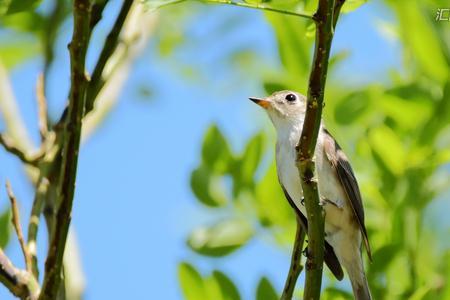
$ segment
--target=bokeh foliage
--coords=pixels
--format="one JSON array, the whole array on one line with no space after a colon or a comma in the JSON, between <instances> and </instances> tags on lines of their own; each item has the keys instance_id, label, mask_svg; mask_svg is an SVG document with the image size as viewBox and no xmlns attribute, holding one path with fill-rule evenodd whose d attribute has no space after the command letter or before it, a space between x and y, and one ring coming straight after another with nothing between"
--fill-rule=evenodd
<instances>
[{"instance_id":1,"label":"bokeh foliage","mask_svg":"<svg viewBox=\"0 0 450 300\"><path fill-rule=\"evenodd\" d=\"M434 21L437 8L445 7L445 1L384 1L384 5L394 14L396 22L378 25L401 42L403 60L401 69L392 70L378 83L346 86L342 79L333 77L333 67L344 62L348 53L337 53L331 60L331 70L325 97L326 105L324 118L328 128L333 132L351 159L360 182L365 205L367 225L374 253L374 262L365 264L374 299L448 299L450 295L450 276L448 231L440 230L427 214L429 207L445 195L449 187L448 164L450 160L450 67L449 27L447 23ZM200 164L191 174L191 187L198 200L207 207L226 212L227 218L217 220L215 224L202 225L187 238L189 247L198 254L223 259L246 244L259 234L270 235L281 249L291 244L295 229L294 216L278 185L274 163L263 163L265 155L273 160L273 142L263 131L249 140L243 153L233 153L227 139L215 124L205 132ZM310 66L313 35L311 21L267 12L266 19L275 33L283 69L261 82L267 93L282 89L292 89L305 92ZM263 1L272 6L306 11L314 9L317 1ZM352 295L330 279L324 290L323 299L352 299ZM276 291L261 286L272 285L264 278L256 289L257 299L276 299ZM349 1L343 12L350 12L366 1ZM184 262L180 267L180 279L182 287L186 282L186 273L181 277L181 270L187 267ZM192 296L183 289L187 300ZM216 285L202 280L202 285ZM198 273L191 277L202 278ZM224 291L222 297L230 297Z\"/></svg>"},{"instance_id":2,"label":"bokeh foliage","mask_svg":"<svg viewBox=\"0 0 450 300\"><path fill-rule=\"evenodd\" d=\"M379 25L402 43L402 68L390 71L378 84L346 86L342 79L333 77L333 68L345 62L346 53L338 53L332 58L326 96L325 121L351 159L359 179L365 204L367 225L374 253L374 261L366 266L374 299L450 299L450 269L449 232L443 230L427 216L428 208L442 198L449 187L450 135L449 129L450 111L450 27L448 23L434 21L437 8L449 7L445 0L381 0L395 16L395 22ZM199 255L221 259L225 259L260 235L271 237L271 242L283 249L291 246L295 228L294 214L286 202L278 184L273 159L273 138L264 130L250 138L241 152L236 152L218 126L212 125L205 133L198 165L192 172L190 182L193 193L205 209L217 210L221 217L211 224L200 224L186 239L186 245ZM0 48L0 59L8 69L40 53L51 64L55 32L68 12L65 6L57 16L58 27L50 20L51 15L32 10L41 1L31 0L0 0L0 24L10 30ZM264 16L275 34L282 70L269 73L261 83L267 93L282 89L294 89L305 93L309 72L314 32L312 22L294 17L270 13ZM242 299L236 282L218 269L205 274L188 262L180 262L178 272L181 290L186 299ZM157 41L161 54L170 57L172 48L180 44L183 37L172 18L163 18L160 24L171 25ZM316 6L318 0L289 0L255 1L282 8L312 11ZM254 289L255 298L259 300L277 299L277 292L269 280L262 276ZM351 299L352 295L335 283L330 277L324 290L323 299ZM10 216L8 210L0 213L0 247L8 242ZM366 1L360 0L348 0L342 11L351 13ZM183 18L188 14L183 7L174 7Z\"/></svg>"}]
</instances>

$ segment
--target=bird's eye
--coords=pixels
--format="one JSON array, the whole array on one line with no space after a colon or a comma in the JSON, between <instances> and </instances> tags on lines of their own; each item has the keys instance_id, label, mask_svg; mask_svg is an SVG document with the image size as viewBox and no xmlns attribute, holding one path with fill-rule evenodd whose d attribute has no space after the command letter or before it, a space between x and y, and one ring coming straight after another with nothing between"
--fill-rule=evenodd
<instances>
[{"instance_id":1,"label":"bird's eye","mask_svg":"<svg viewBox=\"0 0 450 300\"><path fill-rule=\"evenodd\" d=\"M296 100L297 99L296 95L292 94L287 94L289 95L286 95L285 99L290 102L292 102Z\"/></svg>"}]
</instances>

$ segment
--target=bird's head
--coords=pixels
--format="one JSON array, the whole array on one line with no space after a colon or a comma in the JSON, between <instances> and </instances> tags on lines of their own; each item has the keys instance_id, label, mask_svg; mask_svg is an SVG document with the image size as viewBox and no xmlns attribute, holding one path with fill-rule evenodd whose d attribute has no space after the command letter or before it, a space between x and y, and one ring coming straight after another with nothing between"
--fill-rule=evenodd
<instances>
[{"instance_id":1,"label":"bird's head","mask_svg":"<svg viewBox=\"0 0 450 300\"><path fill-rule=\"evenodd\" d=\"M303 122L306 110L306 97L298 92L284 90L276 92L265 98L250 97L249 99L265 109L274 125L277 130L288 125L296 125Z\"/></svg>"}]
</instances>

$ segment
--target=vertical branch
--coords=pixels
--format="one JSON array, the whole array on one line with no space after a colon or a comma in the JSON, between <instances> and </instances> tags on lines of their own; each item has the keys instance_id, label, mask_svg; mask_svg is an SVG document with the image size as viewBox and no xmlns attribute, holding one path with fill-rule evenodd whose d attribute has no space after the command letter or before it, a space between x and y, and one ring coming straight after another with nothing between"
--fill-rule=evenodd
<instances>
[{"instance_id":1,"label":"vertical branch","mask_svg":"<svg viewBox=\"0 0 450 300\"><path fill-rule=\"evenodd\" d=\"M69 100L68 119L65 125L62 142L62 157L60 179L58 189L59 205L57 209L53 236L50 243L45 267L44 281L41 294L39 299L55 299L57 295L61 281L61 275L64 252L71 218L71 213L75 188L75 184L82 123L86 94L87 80L85 74L85 61L89 38L90 28L90 23L89 19L91 6L90 0L74 0L73 8L74 22L74 29L71 43L69 45L71 72L71 86Z\"/></svg>"},{"instance_id":2,"label":"vertical branch","mask_svg":"<svg viewBox=\"0 0 450 300\"><path fill-rule=\"evenodd\" d=\"M303 267L301 264L301 260L303 247L305 236L305 232L302 227L299 220L297 218L296 227L296 232L293 249L292 251L291 262L288 275L285 284L281 298L281 300L288 300L292 299L295 287L298 277L303 269Z\"/></svg>"},{"instance_id":3,"label":"vertical branch","mask_svg":"<svg viewBox=\"0 0 450 300\"><path fill-rule=\"evenodd\" d=\"M317 181L314 177L315 175L315 166L314 155L318 134L320 127L325 85L327 76L328 62L335 24L341 7L344 1L324 0L319 0L317 11L313 16L316 26L315 48L309 81L307 99L307 110L301 136L297 148L297 167L302 180L301 183L304 195L308 222L308 244L306 268L306 276L304 294L304 299L320 299L320 294L322 279L324 252L324 214L320 204L320 200L318 192Z\"/></svg>"}]
</instances>

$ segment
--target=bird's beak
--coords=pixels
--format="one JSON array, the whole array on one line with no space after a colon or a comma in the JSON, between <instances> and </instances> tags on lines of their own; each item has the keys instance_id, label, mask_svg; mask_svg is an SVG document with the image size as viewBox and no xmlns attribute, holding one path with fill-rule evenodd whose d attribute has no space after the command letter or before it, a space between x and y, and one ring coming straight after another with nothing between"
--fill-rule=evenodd
<instances>
[{"instance_id":1,"label":"bird's beak","mask_svg":"<svg viewBox=\"0 0 450 300\"><path fill-rule=\"evenodd\" d=\"M269 108L271 104L271 101L268 100L263 98L249 97L250 100L257 104L265 109Z\"/></svg>"}]
</instances>

